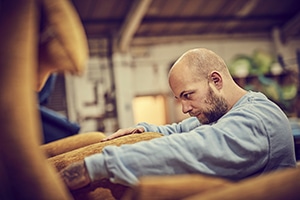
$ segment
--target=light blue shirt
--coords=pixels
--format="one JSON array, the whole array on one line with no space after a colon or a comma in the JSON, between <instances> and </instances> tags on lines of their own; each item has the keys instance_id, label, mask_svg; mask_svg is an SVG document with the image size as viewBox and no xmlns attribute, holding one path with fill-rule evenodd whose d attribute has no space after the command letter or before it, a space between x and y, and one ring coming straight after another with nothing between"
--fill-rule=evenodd
<instances>
[{"instance_id":1,"label":"light blue shirt","mask_svg":"<svg viewBox=\"0 0 300 200\"><path fill-rule=\"evenodd\" d=\"M147 175L167 175L197 173L211 175L233 180L239 180L254 175L258 175L272 170L296 166L293 137L290 125L287 117L278 106L269 100L262 93L252 92L248 92L234 105L232 109L223 116L215 123L208 125L201 125L197 119L193 117L187 119L177 124L161 126L152 125L145 123L138 124L138 126L143 126L147 132L158 132L164 135L163 137L128 145L126 144L119 147L113 146L108 146L104 148L101 154L97 154L84 158L91 180L99 180L105 178L109 178L112 182L127 185L134 185L138 183L139 177Z\"/></svg>"}]
</instances>

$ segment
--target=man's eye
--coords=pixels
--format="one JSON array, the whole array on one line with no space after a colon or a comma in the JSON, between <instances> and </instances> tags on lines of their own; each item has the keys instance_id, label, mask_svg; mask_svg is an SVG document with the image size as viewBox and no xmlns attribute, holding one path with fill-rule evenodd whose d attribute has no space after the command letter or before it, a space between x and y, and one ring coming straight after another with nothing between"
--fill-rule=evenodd
<instances>
[{"instance_id":1,"label":"man's eye","mask_svg":"<svg viewBox=\"0 0 300 200\"><path fill-rule=\"evenodd\" d=\"M185 99L189 99L191 95L190 93L186 93L188 94L184 94L183 96Z\"/></svg>"}]
</instances>

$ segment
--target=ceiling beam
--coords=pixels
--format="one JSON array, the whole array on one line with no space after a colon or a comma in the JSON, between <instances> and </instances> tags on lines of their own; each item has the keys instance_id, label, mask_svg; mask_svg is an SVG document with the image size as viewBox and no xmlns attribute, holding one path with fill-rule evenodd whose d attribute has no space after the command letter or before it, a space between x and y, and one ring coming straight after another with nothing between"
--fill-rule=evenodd
<instances>
[{"instance_id":1,"label":"ceiling beam","mask_svg":"<svg viewBox=\"0 0 300 200\"><path fill-rule=\"evenodd\" d=\"M147 24L172 23L197 23L195 22L204 23L211 23L215 22L217 23L222 22L226 23L233 22L253 22L257 21L272 22L284 22L285 19L290 18L290 15L270 15L248 16L241 17L233 15L232 15L230 16L213 16L191 17L152 17L154 16L149 17L145 17L143 18L141 23ZM117 25L122 24L123 20L122 18L103 18L101 19L94 19L82 20L83 24L88 26L89 25L97 25L99 24L104 25L108 25L112 24Z\"/></svg>"},{"instance_id":2,"label":"ceiling beam","mask_svg":"<svg viewBox=\"0 0 300 200\"><path fill-rule=\"evenodd\" d=\"M281 29L282 35L283 36L285 40L290 37L299 33L300 25L300 12L298 12L295 16L286 23L284 25Z\"/></svg>"},{"instance_id":3,"label":"ceiling beam","mask_svg":"<svg viewBox=\"0 0 300 200\"><path fill-rule=\"evenodd\" d=\"M248 40L246 41L253 40L251 39L256 40L260 39L265 41L266 40L271 40L271 37L269 33L238 33L234 34L230 33L231 34L210 34L192 35L188 35L168 36L162 36L154 37L156 36L150 37L135 37L131 45L134 46L145 46L149 45L158 44L173 43L174 41L179 42L195 41L204 40L226 40L233 39Z\"/></svg>"},{"instance_id":4,"label":"ceiling beam","mask_svg":"<svg viewBox=\"0 0 300 200\"><path fill-rule=\"evenodd\" d=\"M126 17L124 22L121 27L119 32L119 36L117 44L118 48L121 52L125 52L129 49L130 43L144 16L147 11L150 4L152 0L135 0L133 3L131 8Z\"/></svg>"},{"instance_id":5,"label":"ceiling beam","mask_svg":"<svg viewBox=\"0 0 300 200\"><path fill-rule=\"evenodd\" d=\"M252 22L256 22L258 21L266 23L283 23L286 18L290 17L289 15L269 16L265 15L267 16L248 16L244 17L232 16L214 16L194 17L145 17L142 21L142 23L147 25L150 24L160 24L191 23L203 23L201 24L208 23L237 23L246 22L244 23Z\"/></svg>"},{"instance_id":6,"label":"ceiling beam","mask_svg":"<svg viewBox=\"0 0 300 200\"><path fill-rule=\"evenodd\" d=\"M247 1L240 10L236 13L234 14L239 18L243 18L247 16L255 9L256 9L257 6L259 2L259 0L250 0L252 1ZM231 22L227 24L226 23L226 28L231 29L238 26L238 22Z\"/></svg>"}]
</instances>

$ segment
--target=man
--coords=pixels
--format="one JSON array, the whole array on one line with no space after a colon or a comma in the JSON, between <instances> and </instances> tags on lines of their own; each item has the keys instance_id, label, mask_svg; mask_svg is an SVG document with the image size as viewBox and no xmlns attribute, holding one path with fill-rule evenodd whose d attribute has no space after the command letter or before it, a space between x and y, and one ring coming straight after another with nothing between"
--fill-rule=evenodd
<instances>
[{"instance_id":1,"label":"man","mask_svg":"<svg viewBox=\"0 0 300 200\"><path fill-rule=\"evenodd\" d=\"M76 189L85 186L91 182L107 178L113 182L131 186L137 184L139 177L147 175L171 175L176 174L199 173L220 177L232 180L239 180L254 175L258 175L272 170L296 166L293 139L288 119L278 106L269 100L261 93L246 91L237 85L232 78L223 60L212 51L201 48L189 50L178 59L169 72L169 84L176 99L181 102L183 113L189 113L191 117L177 124L158 126L142 123L134 128L121 129L104 140L112 139L126 134L148 132L157 132L162 133L164 137L129 145L115 146L108 146L104 148L101 154L96 154L85 158L84 161L73 164L62 170L61 175L70 189Z\"/></svg>"}]
</instances>

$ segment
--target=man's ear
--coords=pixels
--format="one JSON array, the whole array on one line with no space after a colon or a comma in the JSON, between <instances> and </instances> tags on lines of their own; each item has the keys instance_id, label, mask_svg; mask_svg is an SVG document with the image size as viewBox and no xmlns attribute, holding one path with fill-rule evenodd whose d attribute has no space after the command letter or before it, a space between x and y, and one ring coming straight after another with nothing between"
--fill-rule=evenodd
<instances>
[{"instance_id":1,"label":"man's ear","mask_svg":"<svg viewBox=\"0 0 300 200\"><path fill-rule=\"evenodd\" d=\"M210 80L218 90L222 89L223 85L223 82L221 74L217 71L212 71L209 76Z\"/></svg>"}]
</instances>

